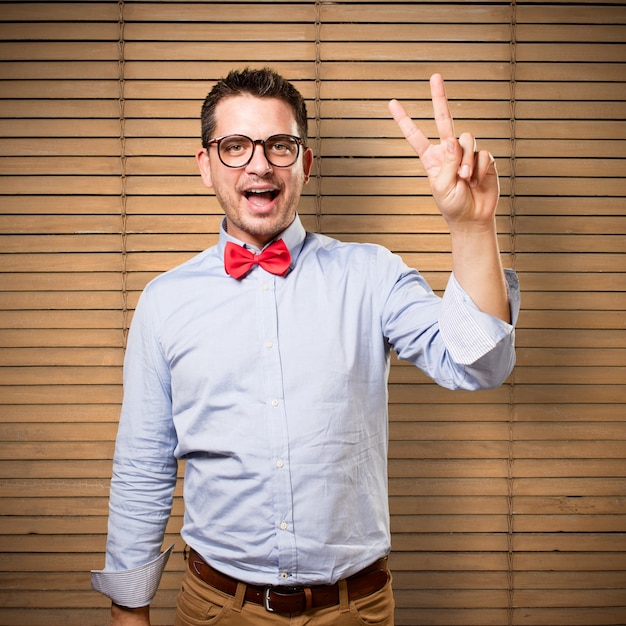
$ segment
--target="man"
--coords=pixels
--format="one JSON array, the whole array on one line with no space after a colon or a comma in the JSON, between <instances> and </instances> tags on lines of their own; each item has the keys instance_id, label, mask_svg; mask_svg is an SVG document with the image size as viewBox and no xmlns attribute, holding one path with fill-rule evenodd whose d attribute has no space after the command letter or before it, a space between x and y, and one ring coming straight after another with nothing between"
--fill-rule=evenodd
<instances>
[{"instance_id":1,"label":"man","mask_svg":"<svg viewBox=\"0 0 626 626\"><path fill-rule=\"evenodd\" d=\"M387 491L387 380L390 348L448 388L487 389L502 384L514 365L513 326L519 292L514 274L501 268L495 224L499 185L494 160L487 151L476 152L472 135L455 136L441 76L430 79L440 145L432 145L395 100L389 109L426 169L436 203L449 226L452 240L453 275L442 299L436 296L418 273L381 246L341 242L305 231L295 211L314 158L306 143L307 114L303 99L292 85L269 70L243 70L215 84L202 109L202 148L196 156L203 182L214 191L225 213L218 244L151 282L142 295L132 323L125 363L125 394L115 454L105 571L93 573L93 585L113 600L111 624L149 624L149 607L171 549L159 555L176 481L177 459L186 459L183 536L191 551L178 600L176 626L218 623L226 626L308 624L319 626L393 623L393 599L386 557L390 549Z\"/></svg>"}]
</instances>

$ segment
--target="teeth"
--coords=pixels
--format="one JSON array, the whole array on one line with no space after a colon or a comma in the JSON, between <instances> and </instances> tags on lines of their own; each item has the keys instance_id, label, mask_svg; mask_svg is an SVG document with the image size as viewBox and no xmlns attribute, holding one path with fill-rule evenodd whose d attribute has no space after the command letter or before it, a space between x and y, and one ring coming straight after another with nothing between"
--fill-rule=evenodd
<instances>
[{"instance_id":1,"label":"teeth","mask_svg":"<svg viewBox=\"0 0 626 626\"><path fill-rule=\"evenodd\" d=\"M269 196L273 198L277 195L277 191L272 189L265 189L267 190L259 189L252 189L245 192L246 197L249 198L254 195L263 196Z\"/></svg>"}]
</instances>

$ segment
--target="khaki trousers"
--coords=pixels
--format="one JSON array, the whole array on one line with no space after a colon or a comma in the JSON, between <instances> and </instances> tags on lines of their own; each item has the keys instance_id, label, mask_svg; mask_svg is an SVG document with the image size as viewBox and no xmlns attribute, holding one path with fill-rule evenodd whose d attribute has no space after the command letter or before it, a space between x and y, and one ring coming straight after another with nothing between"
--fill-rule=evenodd
<instances>
[{"instance_id":1,"label":"khaki trousers","mask_svg":"<svg viewBox=\"0 0 626 626\"><path fill-rule=\"evenodd\" d=\"M349 601L345 581L340 581L340 603L335 606L311 610L295 616L283 615L266 611L264 607L254 603L244 602L245 584L240 582L235 596L230 596L208 585L199 579L187 569L184 574L178 599L175 626L348 626L393 626L394 601L391 584L391 580L379 591L354 601Z\"/></svg>"}]
</instances>

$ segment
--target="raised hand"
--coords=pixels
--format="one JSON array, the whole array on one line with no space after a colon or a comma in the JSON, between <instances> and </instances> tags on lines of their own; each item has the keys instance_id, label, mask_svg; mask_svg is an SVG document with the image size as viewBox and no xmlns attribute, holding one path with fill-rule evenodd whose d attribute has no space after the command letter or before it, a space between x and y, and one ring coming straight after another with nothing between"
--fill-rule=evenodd
<instances>
[{"instance_id":1,"label":"raised hand","mask_svg":"<svg viewBox=\"0 0 626 626\"><path fill-rule=\"evenodd\" d=\"M389 110L406 138L420 158L428 177L435 202L450 226L483 227L493 223L499 195L499 183L495 162L492 155L486 150L476 151L475 137L469 133L464 133L456 139L453 120L448 105L443 78L438 74L433 74L430 83L435 121L440 140L440 144L433 144L415 124L397 100L390 101Z\"/></svg>"}]
</instances>

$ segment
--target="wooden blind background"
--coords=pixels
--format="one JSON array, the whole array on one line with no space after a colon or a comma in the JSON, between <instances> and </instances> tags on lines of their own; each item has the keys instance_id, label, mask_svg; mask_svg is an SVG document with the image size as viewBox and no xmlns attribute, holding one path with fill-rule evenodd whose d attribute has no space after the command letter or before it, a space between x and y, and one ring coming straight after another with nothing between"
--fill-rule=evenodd
<instances>
[{"instance_id":1,"label":"wooden blind background","mask_svg":"<svg viewBox=\"0 0 626 626\"><path fill-rule=\"evenodd\" d=\"M458 133L470 128L496 156L503 186L498 221L504 263L518 271L524 288L516 370L502 389L472 394L442 390L407 365L393 364L390 385L390 487L397 625L626 625L626 178L626 8L623 2L288 2L0 2L0 401L1 421L0 624L39 626L107 624L108 602L89 588L88 570L103 566L109 475L120 401L124 337L139 293L148 280L215 242L221 211L199 180L193 156L199 141L199 107L211 84L233 67L270 65L294 81L309 101L311 141L320 159L300 207L306 227L345 239L383 243L422 271L437 290L443 290L450 266L448 239L428 193L422 170L387 113L386 100L399 97L429 134L434 135L427 79L436 70L445 76ZM183 510L179 491L168 533L177 545L154 604L153 625L170 624L183 565L178 531Z\"/></svg>"}]
</instances>

